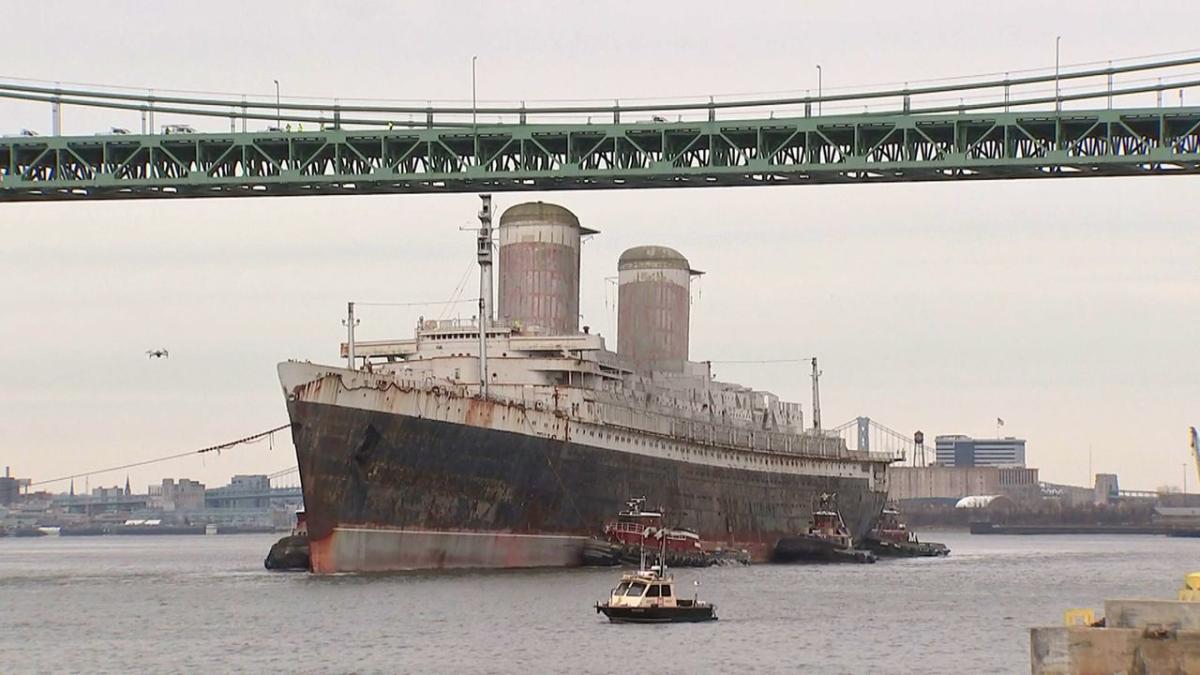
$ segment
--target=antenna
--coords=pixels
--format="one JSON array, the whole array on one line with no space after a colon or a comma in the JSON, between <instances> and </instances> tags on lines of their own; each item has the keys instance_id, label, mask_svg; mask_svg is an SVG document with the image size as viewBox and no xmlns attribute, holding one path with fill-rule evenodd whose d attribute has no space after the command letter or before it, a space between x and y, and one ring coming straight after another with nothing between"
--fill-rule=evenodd
<instances>
[{"instance_id":1,"label":"antenna","mask_svg":"<svg viewBox=\"0 0 1200 675\"><path fill-rule=\"evenodd\" d=\"M821 430L820 406L819 397L819 379L821 372L818 368L817 357L811 358L812 370L813 392L813 428L816 432Z\"/></svg>"},{"instance_id":2,"label":"antenna","mask_svg":"<svg viewBox=\"0 0 1200 675\"><path fill-rule=\"evenodd\" d=\"M659 578L666 578L667 571L666 554L667 535L666 537L665 527L660 526L656 535L660 540L659 569Z\"/></svg>"},{"instance_id":3,"label":"antenna","mask_svg":"<svg viewBox=\"0 0 1200 675\"><path fill-rule=\"evenodd\" d=\"M478 216L480 223L477 239L477 258L480 268L479 330L480 350L479 358L480 368L481 398L488 398L487 331L492 319L492 240L491 228L492 222L491 194L481 194L481 206Z\"/></svg>"}]
</instances>

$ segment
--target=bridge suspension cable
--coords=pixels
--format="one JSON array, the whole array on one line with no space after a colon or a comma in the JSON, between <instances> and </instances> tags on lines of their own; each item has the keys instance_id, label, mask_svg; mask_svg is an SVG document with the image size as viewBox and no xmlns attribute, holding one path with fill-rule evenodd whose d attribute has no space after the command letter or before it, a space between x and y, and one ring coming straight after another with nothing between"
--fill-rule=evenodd
<instances>
[{"instance_id":1,"label":"bridge suspension cable","mask_svg":"<svg viewBox=\"0 0 1200 675\"><path fill-rule=\"evenodd\" d=\"M495 115L506 116L519 115L523 123L529 118L556 115L612 115L617 119L621 113L660 113L709 112L736 109L751 111L760 109L844 103L861 103L885 99L903 99L906 112L915 114L1006 107L1020 107L1058 101L1083 100L1199 86L1200 79L1174 80L1169 77L1143 86L1114 89L1111 84L1113 75L1169 70L1200 63L1200 55L1185 58L1024 76L997 78L947 84L828 94L747 99L686 101L620 104L620 99L608 105L493 106L412 106L376 105L328 103L283 102L190 96L165 96L27 84L0 80L0 98L69 105L173 114L272 121L279 121L278 110L288 113L282 119L289 122L342 125L434 126L437 116ZM1009 98L1009 91L1013 88L1106 76L1108 85L1085 92L1045 97ZM1004 97L968 104L912 108L909 104L912 98L987 90L1004 90ZM436 121L439 127L467 127L472 123ZM397 115L422 115L424 120L398 120L385 117ZM370 117L342 117L346 114L366 114ZM1190 74L1173 74L1176 79Z\"/></svg>"},{"instance_id":2,"label":"bridge suspension cable","mask_svg":"<svg viewBox=\"0 0 1200 675\"><path fill-rule=\"evenodd\" d=\"M190 94L211 97L248 97L268 102L267 107L274 108L275 92L248 93L225 90L190 89L82 81L54 80L0 74L0 80L43 85L60 89L65 85L75 87L134 92L161 92L175 94ZM1002 70L996 70L959 75L874 82L849 85L823 87L827 91L867 90L976 80L1034 73L1049 73L1047 66ZM1073 72L1089 66L1142 63L1147 64L1179 60L1200 54L1200 49L1187 49L1126 56L1113 59L1101 59L1061 64L1061 72ZM707 100L710 94L700 95L663 95L628 97L606 96L597 97L533 98L524 99L526 103L583 103L603 101L605 106L612 100L636 102L696 100ZM386 97L340 96L301 94L288 97L293 100L364 101L432 105L431 99ZM798 94L811 88L795 87L786 89L725 92L716 96L720 98L778 96L784 94ZM455 102L465 105L470 99L439 99L439 102ZM500 100L479 98L479 102L497 102ZM473 108L477 111L489 106Z\"/></svg>"}]
</instances>

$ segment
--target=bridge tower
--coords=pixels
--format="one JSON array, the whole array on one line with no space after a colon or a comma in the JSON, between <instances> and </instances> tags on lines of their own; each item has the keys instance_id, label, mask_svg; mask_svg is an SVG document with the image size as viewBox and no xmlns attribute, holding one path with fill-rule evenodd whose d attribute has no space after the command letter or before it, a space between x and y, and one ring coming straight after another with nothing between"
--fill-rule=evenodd
<instances>
[{"instance_id":1,"label":"bridge tower","mask_svg":"<svg viewBox=\"0 0 1200 675\"><path fill-rule=\"evenodd\" d=\"M861 452L870 452L870 429L871 421L868 417L860 416L857 421L858 450Z\"/></svg>"}]
</instances>

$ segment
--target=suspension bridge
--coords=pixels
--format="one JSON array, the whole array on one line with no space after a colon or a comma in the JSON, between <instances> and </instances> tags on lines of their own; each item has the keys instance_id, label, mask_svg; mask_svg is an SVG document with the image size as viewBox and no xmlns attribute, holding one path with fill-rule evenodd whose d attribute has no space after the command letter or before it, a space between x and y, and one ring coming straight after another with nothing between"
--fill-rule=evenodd
<instances>
[{"instance_id":1,"label":"suspension bridge","mask_svg":"<svg viewBox=\"0 0 1200 675\"><path fill-rule=\"evenodd\" d=\"M899 432L865 416L860 416L828 430L827 433L841 437L849 449L862 452L886 453L898 458L897 464L917 467L930 465L935 457L935 449L925 445L923 433L919 431L908 435Z\"/></svg>"},{"instance_id":2,"label":"suspension bridge","mask_svg":"<svg viewBox=\"0 0 1200 675\"><path fill-rule=\"evenodd\" d=\"M45 137L32 132L0 138L0 202L209 197L841 184L1115 176L1159 176L1200 173L1200 107L1183 105L1185 92L1200 86L1199 57L1180 58L981 79L955 83L788 97L620 104L424 106L211 95L166 96L98 86L69 87L0 78L0 99L49 105L54 133ZM118 128L96 135L62 135L64 108L91 108L141 115L140 134ZM155 119L172 121L156 133ZM1178 92L1178 104L1165 100Z\"/></svg>"}]
</instances>

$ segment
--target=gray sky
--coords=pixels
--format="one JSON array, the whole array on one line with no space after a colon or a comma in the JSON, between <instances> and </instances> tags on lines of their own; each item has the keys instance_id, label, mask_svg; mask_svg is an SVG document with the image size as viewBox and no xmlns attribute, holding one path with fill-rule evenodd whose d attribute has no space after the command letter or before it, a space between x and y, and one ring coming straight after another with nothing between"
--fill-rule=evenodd
<instances>
[{"instance_id":1,"label":"gray sky","mask_svg":"<svg viewBox=\"0 0 1200 675\"><path fill-rule=\"evenodd\" d=\"M1195 177L1053 181L498 195L497 208L537 197L565 205L600 233L584 247L582 305L585 319L616 343L604 286L622 249L649 242L674 246L705 272L693 313L693 359L822 358L823 417L830 426L863 413L903 432L993 434L998 415L1007 433L1027 437L1029 458L1047 480L1084 483L1090 446L1095 471L1118 471L1126 488L1198 482L1186 448L1186 426L1200 423L1200 276ZM777 3L735 11L726 3L576 5L564 3L354 3L352 11L331 3L2 3L6 39L1 76L266 95L279 78L284 94L409 99L470 99L470 56L479 55L479 98L513 100L680 96L815 89L815 63L823 64L825 88L1052 67L1055 34L1062 34L1064 65L1194 48L1199 7L1193 2L1159 2L1153 22L1127 2L1063 3L1011 2L1005 11L961 2L898 3ZM0 206L0 463L38 479L206 446L287 422L273 365L286 357L335 363L345 301L447 299L468 267L476 284L472 236L457 229L474 222L475 195L160 201ZM274 471L295 464L288 439L269 450L263 445L129 471L138 490L164 476L185 476L220 485L234 472ZM809 403L806 368L728 365L717 374ZM361 337L405 337L424 309L363 308ZM87 135L113 125L139 128L137 114L66 109L65 131ZM0 102L0 133L49 128L49 106ZM170 360L147 360L145 349L170 348ZM93 479L90 485L124 483L123 472Z\"/></svg>"}]
</instances>

